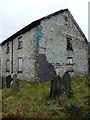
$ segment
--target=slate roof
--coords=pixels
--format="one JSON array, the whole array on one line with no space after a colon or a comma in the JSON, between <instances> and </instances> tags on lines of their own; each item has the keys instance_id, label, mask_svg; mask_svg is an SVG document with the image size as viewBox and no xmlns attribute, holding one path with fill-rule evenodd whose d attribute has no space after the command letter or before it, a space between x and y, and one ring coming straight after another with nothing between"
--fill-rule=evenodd
<instances>
[{"instance_id":1,"label":"slate roof","mask_svg":"<svg viewBox=\"0 0 90 120\"><path fill-rule=\"evenodd\" d=\"M81 34L84 39L85 37L85 39L87 43L87 39L82 31L77 23L68 9L65 9L58 11L49 15L35 21L23 28L8 38L2 42L2 46L3 45L8 42L14 39L14 38L19 36L19 35L24 33L35 27L35 26L40 24L41 20L47 19L58 14L62 13L66 11L67 13L70 17L72 21L76 26Z\"/></svg>"}]
</instances>

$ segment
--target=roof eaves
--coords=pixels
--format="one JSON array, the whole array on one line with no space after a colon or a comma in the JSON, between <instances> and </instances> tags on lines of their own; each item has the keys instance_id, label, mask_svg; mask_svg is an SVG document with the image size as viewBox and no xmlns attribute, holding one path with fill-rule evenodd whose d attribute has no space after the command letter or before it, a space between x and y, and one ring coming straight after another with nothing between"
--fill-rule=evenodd
<instances>
[{"instance_id":1,"label":"roof eaves","mask_svg":"<svg viewBox=\"0 0 90 120\"><path fill-rule=\"evenodd\" d=\"M60 13L64 13L62 12L69 10L67 9L63 9L61 10L60 10L51 14L44 17L33 22L20 30L8 38L2 42L2 46L3 45L8 42L12 40L16 37L20 35L21 34L25 33L26 32L37 25L39 25L41 21L42 20L47 19Z\"/></svg>"},{"instance_id":2,"label":"roof eaves","mask_svg":"<svg viewBox=\"0 0 90 120\"><path fill-rule=\"evenodd\" d=\"M12 40L16 37L26 32L35 26L41 23L40 22L38 19L37 21L35 21L23 28L8 38L2 42L2 46L3 45L8 42Z\"/></svg>"}]
</instances>

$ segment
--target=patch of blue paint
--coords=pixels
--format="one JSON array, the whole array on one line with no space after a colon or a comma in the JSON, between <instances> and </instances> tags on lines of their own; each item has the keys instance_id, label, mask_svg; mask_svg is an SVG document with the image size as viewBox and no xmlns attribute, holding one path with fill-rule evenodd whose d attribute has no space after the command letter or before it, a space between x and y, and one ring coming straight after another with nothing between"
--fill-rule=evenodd
<instances>
[{"instance_id":1,"label":"patch of blue paint","mask_svg":"<svg viewBox=\"0 0 90 120\"><path fill-rule=\"evenodd\" d=\"M36 47L38 47L39 41L40 40L41 40L43 34L42 31L42 26L41 25L37 25L36 28L36 32L35 41Z\"/></svg>"}]
</instances>

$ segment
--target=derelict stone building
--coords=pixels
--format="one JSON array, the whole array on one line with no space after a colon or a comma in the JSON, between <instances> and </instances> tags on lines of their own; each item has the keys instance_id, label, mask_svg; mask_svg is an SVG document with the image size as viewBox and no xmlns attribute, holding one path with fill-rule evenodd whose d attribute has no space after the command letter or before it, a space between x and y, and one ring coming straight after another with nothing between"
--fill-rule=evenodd
<instances>
[{"instance_id":1,"label":"derelict stone building","mask_svg":"<svg viewBox=\"0 0 90 120\"><path fill-rule=\"evenodd\" d=\"M1 75L1 43L0 45L0 77Z\"/></svg>"},{"instance_id":2,"label":"derelict stone building","mask_svg":"<svg viewBox=\"0 0 90 120\"><path fill-rule=\"evenodd\" d=\"M34 81L40 80L41 81L50 81L54 76L57 70L59 70L62 75L64 71L68 70L74 75L87 75L88 73L88 63L87 52L88 54L87 45L87 40L85 36L78 25L68 9L64 9L49 15L33 22L16 33L4 41L3 41L1 46L2 50L1 61L1 66L2 76L5 77L10 74L14 73L18 73L17 74L18 79Z\"/></svg>"},{"instance_id":3,"label":"derelict stone building","mask_svg":"<svg viewBox=\"0 0 90 120\"><path fill-rule=\"evenodd\" d=\"M89 69L89 73L90 71L90 42L88 42L88 59Z\"/></svg>"}]
</instances>

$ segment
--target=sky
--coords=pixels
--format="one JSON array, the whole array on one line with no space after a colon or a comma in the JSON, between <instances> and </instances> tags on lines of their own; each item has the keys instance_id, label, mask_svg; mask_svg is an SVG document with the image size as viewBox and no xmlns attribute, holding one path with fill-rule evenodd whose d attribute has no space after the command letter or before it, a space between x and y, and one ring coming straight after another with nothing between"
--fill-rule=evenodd
<instances>
[{"instance_id":1,"label":"sky","mask_svg":"<svg viewBox=\"0 0 90 120\"><path fill-rule=\"evenodd\" d=\"M4 41L6 39L24 27L34 21L45 16L46 16L59 10L68 8L78 24L88 40L88 1L90 0L0 0L0 33L0 42Z\"/></svg>"},{"instance_id":2,"label":"sky","mask_svg":"<svg viewBox=\"0 0 90 120\"><path fill-rule=\"evenodd\" d=\"M90 43L90 33L89 35L90 31L90 2L89 0L88 7L88 40Z\"/></svg>"}]
</instances>

